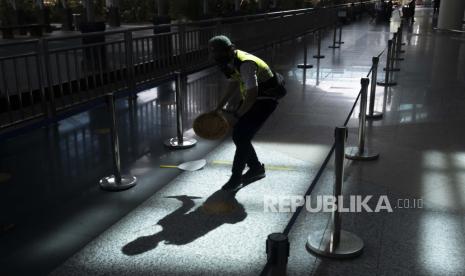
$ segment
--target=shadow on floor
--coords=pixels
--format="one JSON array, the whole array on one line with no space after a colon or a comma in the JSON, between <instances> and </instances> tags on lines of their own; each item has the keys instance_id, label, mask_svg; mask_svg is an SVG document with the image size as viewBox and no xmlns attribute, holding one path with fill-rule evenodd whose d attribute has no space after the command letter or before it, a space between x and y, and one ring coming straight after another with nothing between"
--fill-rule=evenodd
<instances>
[{"instance_id":1,"label":"shadow on floor","mask_svg":"<svg viewBox=\"0 0 465 276\"><path fill-rule=\"evenodd\" d=\"M153 235L140 237L129 243L122 248L123 253L130 256L137 255L155 249L161 241L165 241L165 244L184 245L189 243L205 235L211 231L226 223L233 224L241 221L245 219L247 215L243 206L236 199L234 194L220 190L214 193L206 199L204 203L193 211L189 212L195 205L194 199L200 199L200 197L196 197L184 195L166 197L176 199L182 202L182 206L170 214L159 220L157 224L162 226L163 230Z\"/></svg>"}]
</instances>

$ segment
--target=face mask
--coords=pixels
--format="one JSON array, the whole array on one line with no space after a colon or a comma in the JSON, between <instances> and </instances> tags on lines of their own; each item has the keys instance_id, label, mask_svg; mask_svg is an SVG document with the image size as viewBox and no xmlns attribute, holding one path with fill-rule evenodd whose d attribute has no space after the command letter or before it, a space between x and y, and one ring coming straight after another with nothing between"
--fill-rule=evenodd
<instances>
[{"instance_id":1,"label":"face mask","mask_svg":"<svg viewBox=\"0 0 465 276\"><path fill-rule=\"evenodd\" d=\"M218 56L214 59L217 64L221 66L222 65L228 64L230 60L231 59L227 56L225 55L221 55L223 56Z\"/></svg>"},{"instance_id":2,"label":"face mask","mask_svg":"<svg viewBox=\"0 0 465 276\"><path fill-rule=\"evenodd\" d=\"M219 65L221 71L225 74L227 78L229 78L233 75L235 71L234 66L228 63L224 63Z\"/></svg>"}]
</instances>

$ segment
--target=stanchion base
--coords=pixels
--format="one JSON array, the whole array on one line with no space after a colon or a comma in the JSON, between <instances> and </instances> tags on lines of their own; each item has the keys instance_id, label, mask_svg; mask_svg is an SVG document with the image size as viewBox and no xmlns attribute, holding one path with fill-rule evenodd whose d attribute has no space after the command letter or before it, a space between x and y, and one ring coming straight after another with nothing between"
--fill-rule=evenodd
<instances>
[{"instance_id":1,"label":"stanchion base","mask_svg":"<svg viewBox=\"0 0 465 276\"><path fill-rule=\"evenodd\" d=\"M313 68L313 65L306 64L308 65L303 64L299 64L298 66L297 64L297 68L302 69L309 69Z\"/></svg>"},{"instance_id":2,"label":"stanchion base","mask_svg":"<svg viewBox=\"0 0 465 276\"><path fill-rule=\"evenodd\" d=\"M129 189L135 186L137 182L137 178L135 176L131 176L127 175L121 177L121 183L117 183L115 178L114 175L113 175L106 177L102 178L99 182L101 189L108 191L120 191Z\"/></svg>"},{"instance_id":3,"label":"stanchion base","mask_svg":"<svg viewBox=\"0 0 465 276\"><path fill-rule=\"evenodd\" d=\"M347 148L346 149L345 156L347 159L359 161L370 161L375 160L379 158L379 153L375 153L366 148L364 149L363 153L360 153L358 147L349 147Z\"/></svg>"},{"instance_id":4,"label":"stanchion base","mask_svg":"<svg viewBox=\"0 0 465 276\"><path fill-rule=\"evenodd\" d=\"M340 235L340 240L339 244L335 250L331 252L331 229L327 229L326 231L318 231L308 236L306 247L308 251L317 255L325 257L340 259L349 258L353 258L359 256L363 252L364 244L362 240L356 235L352 233L347 231L341 230Z\"/></svg>"},{"instance_id":5,"label":"stanchion base","mask_svg":"<svg viewBox=\"0 0 465 276\"><path fill-rule=\"evenodd\" d=\"M400 50L399 53L405 53L405 50Z\"/></svg>"},{"instance_id":6,"label":"stanchion base","mask_svg":"<svg viewBox=\"0 0 465 276\"><path fill-rule=\"evenodd\" d=\"M395 86L398 84L395 82L387 82L389 83L383 82L377 82L377 85L382 86L388 87L391 86Z\"/></svg>"},{"instance_id":7,"label":"stanchion base","mask_svg":"<svg viewBox=\"0 0 465 276\"><path fill-rule=\"evenodd\" d=\"M368 114L366 116L367 119L372 120L378 120L383 118L383 114L382 112L378 112L374 111L372 115Z\"/></svg>"},{"instance_id":8,"label":"stanchion base","mask_svg":"<svg viewBox=\"0 0 465 276\"><path fill-rule=\"evenodd\" d=\"M336 49L341 47L339 46L330 46L328 48Z\"/></svg>"},{"instance_id":9,"label":"stanchion base","mask_svg":"<svg viewBox=\"0 0 465 276\"><path fill-rule=\"evenodd\" d=\"M336 44L344 44L344 42L342 41L340 42L336 42Z\"/></svg>"},{"instance_id":10,"label":"stanchion base","mask_svg":"<svg viewBox=\"0 0 465 276\"><path fill-rule=\"evenodd\" d=\"M386 71L386 70L390 72L396 72L400 71L400 68L396 68L388 69L385 68L382 70Z\"/></svg>"},{"instance_id":11,"label":"stanchion base","mask_svg":"<svg viewBox=\"0 0 465 276\"><path fill-rule=\"evenodd\" d=\"M165 146L172 149L183 149L190 148L196 145L197 141L194 139L184 137L183 140L182 144L178 142L178 138L171 138L165 141Z\"/></svg>"},{"instance_id":12,"label":"stanchion base","mask_svg":"<svg viewBox=\"0 0 465 276\"><path fill-rule=\"evenodd\" d=\"M313 58L318 59L322 59L326 57L323 55L314 55Z\"/></svg>"}]
</instances>

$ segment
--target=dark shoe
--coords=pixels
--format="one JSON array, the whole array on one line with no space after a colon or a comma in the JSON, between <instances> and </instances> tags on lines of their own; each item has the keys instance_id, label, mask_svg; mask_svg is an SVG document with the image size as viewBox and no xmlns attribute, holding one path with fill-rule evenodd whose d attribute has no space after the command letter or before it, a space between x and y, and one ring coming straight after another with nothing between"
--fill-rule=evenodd
<instances>
[{"instance_id":1,"label":"dark shoe","mask_svg":"<svg viewBox=\"0 0 465 276\"><path fill-rule=\"evenodd\" d=\"M249 184L253 182L257 181L263 178L265 178L266 174L265 173L265 169L264 164L261 164L259 167L255 168L250 168L242 177L242 183L245 184Z\"/></svg>"},{"instance_id":2,"label":"dark shoe","mask_svg":"<svg viewBox=\"0 0 465 276\"><path fill-rule=\"evenodd\" d=\"M229 191L238 189L241 186L242 182L240 177L231 177L225 185L223 185L221 189L224 190L229 190Z\"/></svg>"}]
</instances>

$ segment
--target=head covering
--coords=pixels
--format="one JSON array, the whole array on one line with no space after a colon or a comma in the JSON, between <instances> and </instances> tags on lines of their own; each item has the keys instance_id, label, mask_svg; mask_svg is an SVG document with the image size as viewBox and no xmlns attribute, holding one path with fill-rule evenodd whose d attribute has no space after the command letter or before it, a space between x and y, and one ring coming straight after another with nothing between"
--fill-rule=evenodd
<instances>
[{"instance_id":1,"label":"head covering","mask_svg":"<svg viewBox=\"0 0 465 276\"><path fill-rule=\"evenodd\" d=\"M209 47L211 47L216 50L227 50L233 45L230 39L227 37L223 35L217 35L219 36L215 36L209 40Z\"/></svg>"}]
</instances>

